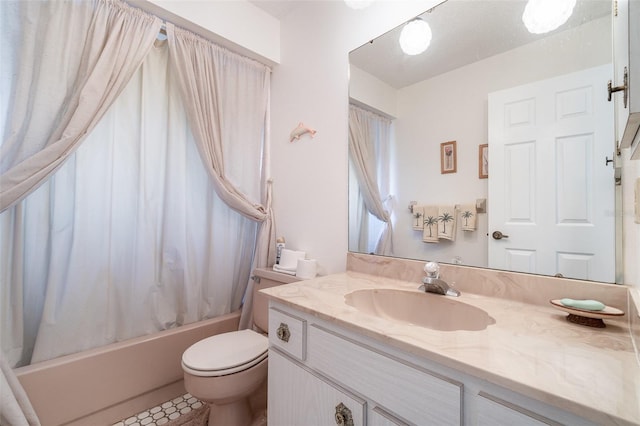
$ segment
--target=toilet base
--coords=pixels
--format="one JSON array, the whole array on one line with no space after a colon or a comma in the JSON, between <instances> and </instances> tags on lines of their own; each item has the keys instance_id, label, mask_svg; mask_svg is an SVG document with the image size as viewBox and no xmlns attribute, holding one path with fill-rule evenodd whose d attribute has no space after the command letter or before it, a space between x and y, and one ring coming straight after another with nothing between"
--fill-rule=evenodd
<instances>
[{"instance_id":1,"label":"toilet base","mask_svg":"<svg viewBox=\"0 0 640 426\"><path fill-rule=\"evenodd\" d=\"M251 426L267 426L267 410L265 409L260 411L257 415L254 415L253 420L251 424Z\"/></svg>"},{"instance_id":2,"label":"toilet base","mask_svg":"<svg viewBox=\"0 0 640 426\"><path fill-rule=\"evenodd\" d=\"M184 371L184 387L194 397L208 404L210 409L208 426L247 426L253 424L253 411L250 400L258 401L262 407L266 407L266 395L267 357L258 364L246 370L223 376L196 376Z\"/></svg>"},{"instance_id":3,"label":"toilet base","mask_svg":"<svg viewBox=\"0 0 640 426\"><path fill-rule=\"evenodd\" d=\"M210 411L208 425L211 426L246 426L251 424L253 420L251 409L247 399L245 398L226 404L210 404Z\"/></svg>"}]
</instances>

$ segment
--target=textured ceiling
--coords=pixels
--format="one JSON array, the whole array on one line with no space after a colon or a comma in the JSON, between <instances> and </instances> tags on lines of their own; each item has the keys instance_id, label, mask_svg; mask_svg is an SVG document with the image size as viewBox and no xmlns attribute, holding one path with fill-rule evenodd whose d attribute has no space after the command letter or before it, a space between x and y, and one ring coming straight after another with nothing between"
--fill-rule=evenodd
<instances>
[{"instance_id":1,"label":"textured ceiling","mask_svg":"<svg viewBox=\"0 0 640 426\"><path fill-rule=\"evenodd\" d=\"M572 16L567 23L551 33L539 35L530 34L523 25L521 17L527 0L449 0L430 11L420 16L431 25L433 36L431 45L424 53L414 56L408 56L401 51L398 41L401 26L375 39L372 43L368 43L350 54L350 63L398 89L474 62L512 49L525 44L582 24L590 20L603 17L610 14L611 0L578 0Z\"/></svg>"},{"instance_id":2,"label":"textured ceiling","mask_svg":"<svg viewBox=\"0 0 640 426\"><path fill-rule=\"evenodd\" d=\"M375 76L393 87L398 89L465 65L512 49L519 46L582 24L590 20L609 15L611 11L612 0L578 0L572 16L569 21L558 29L546 35L534 35L527 32L521 18L527 0L449 0L420 16L431 25L433 36L431 45L427 51L422 54L414 56L404 55L397 42L401 27L396 28L368 43L350 54L350 62L355 66ZM249 0L255 5L280 20L294 9L303 5L306 0ZM316 0L320 1L338 1L336 0Z\"/></svg>"}]
</instances>

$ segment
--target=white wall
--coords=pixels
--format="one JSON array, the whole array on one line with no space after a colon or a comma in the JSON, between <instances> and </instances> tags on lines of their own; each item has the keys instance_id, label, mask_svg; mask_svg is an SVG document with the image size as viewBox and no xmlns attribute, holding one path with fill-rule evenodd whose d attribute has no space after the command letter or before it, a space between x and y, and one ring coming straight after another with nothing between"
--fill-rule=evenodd
<instances>
[{"instance_id":1,"label":"white wall","mask_svg":"<svg viewBox=\"0 0 640 426\"><path fill-rule=\"evenodd\" d=\"M442 241L436 244L422 243L422 234L411 229L411 215L406 207L414 200L421 204L469 204L480 198L487 198L487 179L478 178L478 145L487 143L487 95L491 92L612 62L610 38L611 28L610 18L603 18L580 27L469 65L402 89L398 92L398 118L395 123L397 145L394 170L398 178L392 192L395 196L394 246L395 254L401 257L426 259L448 262L458 255L466 265L487 267L487 214L478 214L478 231L466 233L458 227L456 242ZM440 143L452 140L457 141L457 174L440 174Z\"/></svg>"}]
</instances>

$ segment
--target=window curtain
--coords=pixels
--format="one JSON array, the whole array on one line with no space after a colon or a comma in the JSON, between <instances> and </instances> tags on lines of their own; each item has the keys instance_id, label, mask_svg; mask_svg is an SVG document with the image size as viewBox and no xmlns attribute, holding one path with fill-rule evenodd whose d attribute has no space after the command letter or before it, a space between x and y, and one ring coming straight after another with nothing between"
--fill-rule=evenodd
<instances>
[{"instance_id":1,"label":"window curtain","mask_svg":"<svg viewBox=\"0 0 640 426\"><path fill-rule=\"evenodd\" d=\"M274 258L275 238L272 222L271 191L267 167L269 160L268 143L261 144L268 134L268 112L270 70L266 66L235 54L198 36L167 23L167 34L171 55L171 63L179 81L189 121L201 156L219 197L230 207L245 217L260 223L256 249L253 259L253 267L266 267L270 258ZM254 280L248 280L240 326L247 329L251 324L252 288ZM238 173L251 173L260 170L261 178L254 181L260 184L252 188L238 186ZM258 144L266 148L260 162L253 161L243 154L246 144ZM230 164L242 164L241 168L234 171ZM252 116L242 116L243 112L249 111ZM237 75L245 75L245 80L238 79Z\"/></svg>"},{"instance_id":2,"label":"window curtain","mask_svg":"<svg viewBox=\"0 0 640 426\"><path fill-rule=\"evenodd\" d=\"M4 108L9 114L0 149L0 212L15 204L35 189L64 163L104 114L138 68L152 46L162 23L159 19L132 8L118 0L97 0L93 2L74 1L42 2L20 1L3 4L3 25L22 36L12 39L19 44L3 54L3 61L18 65L2 85L9 101ZM13 53L13 58L5 57Z\"/></svg>"},{"instance_id":3,"label":"window curtain","mask_svg":"<svg viewBox=\"0 0 640 426\"><path fill-rule=\"evenodd\" d=\"M362 203L355 203L355 220L357 237L352 238L358 245L358 251L370 251L362 246L368 245L371 238L369 234L372 227L369 221L368 214L372 215L385 224L375 243L374 254L389 255L393 253L392 244L392 224L390 214L384 205L391 197L382 198L381 194L383 190L388 191L388 167L384 166L388 161L391 132L391 121L379 115L350 104L349 109L349 159L352 166L351 171L357 183L358 197L362 198Z\"/></svg>"}]
</instances>

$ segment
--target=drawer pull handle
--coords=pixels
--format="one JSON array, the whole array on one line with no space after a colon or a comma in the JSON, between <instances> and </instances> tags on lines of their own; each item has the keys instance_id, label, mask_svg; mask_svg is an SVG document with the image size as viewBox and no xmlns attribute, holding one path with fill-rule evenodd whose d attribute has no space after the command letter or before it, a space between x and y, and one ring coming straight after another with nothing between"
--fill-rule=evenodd
<instances>
[{"instance_id":1,"label":"drawer pull handle","mask_svg":"<svg viewBox=\"0 0 640 426\"><path fill-rule=\"evenodd\" d=\"M291 335L287 324L283 323L281 323L279 327L277 329L277 337L281 340L285 342L288 342Z\"/></svg>"},{"instance_id":2,"label":"drawer pull handle","mask_svg":"<svg viewBox=\"0 0 640 426\"><path fill-rule=\"evenodd\" d=\"M352 416L351 409L347 408L342 402L336 406L335 409L336 410L335 415L336 424L343 426L354 426L353 418Z\"/></svg>"}]
</instances>

